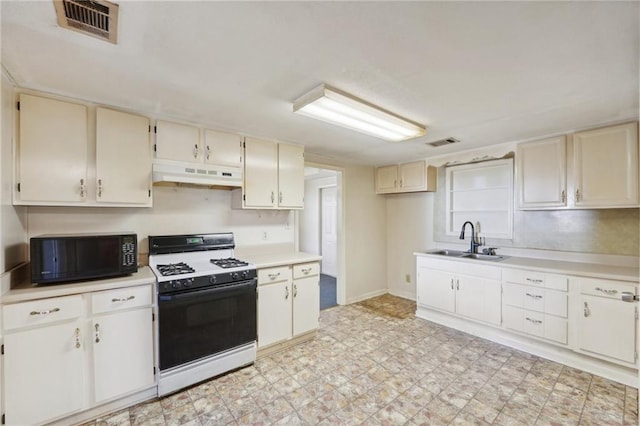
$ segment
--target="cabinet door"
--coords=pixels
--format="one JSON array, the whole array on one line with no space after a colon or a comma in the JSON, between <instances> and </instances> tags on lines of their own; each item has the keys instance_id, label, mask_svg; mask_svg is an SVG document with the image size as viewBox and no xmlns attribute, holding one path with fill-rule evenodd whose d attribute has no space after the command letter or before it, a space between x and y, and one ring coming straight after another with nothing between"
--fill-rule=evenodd
<instances>
[{"instance_id":1,"label":"cabinet door","mask_svg":"<svg viewBox=\"0 0 640 426\"><path fill-rule=\"evenodd\" d=\"M258 286L258 347L260 348L291 338L292 334L292 296L291 281Z\"/></svg>"},{"instance_id":2,"label":"cabinet door","mask_svg":"<svg viewBox=\"0 0 640 426\"><path fill-rule=\"evenodd\" d=\"M379 167L376 170L376 194L392 193L397 191L398 175L398 166L394 165Z\"/></svg>"},{"instance_id":3,"label":"cabinet door","mask_svg":"<svg viewBox=\"0 0 640 426\"><path fill-rule=\"evenodd\" d=\"M150 307L105 315L94 318L91 324L91 337L93 344L94 378L95 402L100 403L146 387L153 386L154 380L152 311Z\"/></svg>"},{"instance_id":4,"label":"cabinet door","mask_svg":"<svg viewBox=\"0 0 640 426\"><path fill-rule=\"evenodd\" d=\"M635 363L636 337L636 321L635 316L636 304L625 303L620 300L581 294L580 299L580 322L578 330L578 348L582 351L630 363Z\"/></svg>"},{"instance_id":5,"label":"cabinet door","mask_svg":"<svg viewBox=\"0 0 640 426\"><path fill-rule=\"evenodd\" d=\"M573 148L574 153L575 205L583 207L597 207L638 206L638 146L637 123L626 124L577 133L574 135Z\"/></svg>"},{"instance_id":6,"label":"cabinet door","mask_svg":"<svg viewBox=\"0 0 640 426\"><path fill-rule=\"evenodd\" d=\"M449 312L455 312L455 276L449 273L431 269L423 268L419 268L418 275L418 303L424 306L431 307Z\"/></svg>"},{"instance_id":7,"label":"cabinet door","mask_svg":"<svg viewBox=\"0 0 640 426\"><path fill-rule=\"evenodd\" d=\"M151 155L149 144L149 118L103 108L97 108L96 115L96 174L97 202L106 202L141 204L150 205Z\"/></svg>"},{"instance_id":8,"label":"cabinet door","mask_svg":"<svg viewBox=\"0 0 640 426\"><path fill-rule=\"evenodd\" d=\"M250 138L245 138L245 158L244 181L243 191L245 207L266 208L274 208L276 203L278 180L278 154L277 143Z\"/></svg>"},{"instance_id":9,"label":"cabinet door","mask_svg":"<svg viewBox=\"0 0 640 426\"><path fill-rule=\"evenodd\" d=\"M294 336L318 329L319 325L319 278L317 275L312 277L297 279L293 281L293 334Z\"/></svg>"},{"instance_id":10,"label":"cabinet door","mask_svg":"<svg viewBox=\"0 0 640 426\"><path fill-rule=\"evenodd\" d=\"M169 122L158 120L156 124L156 158L163 159L187 162L202 161L202 151L200 143L200 129L192 126Z\"/></svg>"},{"instance_id":11,"label":"cabinet door","mask_svg":"<svg viewBox=\"0 0 640 426\"><path fill-rule=\"evenodd\" d=\"M501 325L501 285L499 281L494 280L482 279L469 276L459 275L455 280L456 298L455 296L456 313L473 319L498 325Z\"/></svg>"},{"instance_id":12,"label":"cabinet door","mask_svg":"<svg viewBox=\"0 0 640 426\"><path fill-rule=\"evenodd\" d=\"M242 138L238 135L209 130L205 130L204 155L205 163L235 167L240 167L242 164Z\"/></svg>"},{"instance_id":13,"label":"cabinet door","mask_svg":"<svg viewBox=\"0 0 640 426\"><path fill-rule=\"evenodd\" d=\"M6 416L5 423L11 425L26 425L39 424L81 409L85 406L84 377L84 359L83 338L80 321L48 326L4 335L5 352L4 357L4 411Z\"/></svg>"},{"instance_id":14,"label":"cabinet door","mask_svg":"<svg viewBox=\"0 0 640 426\"><path fill-rule=\"evenodd\" d=\"M517 148L517 174L519 207L523 209L534 208L563 207L567 205L566 180L566 143L565 136L520 144Z\"/></svg>"},{"instance_id":15,"label":"cabinet door","mask_svg":"<svg viewBox=\"0 0 640 426\"><path fill-rule=\"evenodd\" d=\"M304 188L304 148L300 146L278 144L278 205L282 208L303 208Z\"/></svg>"},{"instance_id":16,"label":"cabinet door","mask_svg":"<svg viewBox=\"0 0 640 426\"><path fill-rule=\"evenodd\" d=\"M399 165L399 172L400 178L399 187L399 191L402 192L421 191L426 189L426 176L425 169L426 165L425 161L419 161L415 162L407 163Z\"/></svg>"},{"instance_id":17,"label":"cabinet door","mask_svg":"<svg viewBox=\"0 0 640 426\"><path fill-rule=\"evenodd\" d=\"M20 111L18 169L19 197L20 201L42 201L76 203L84 201L86 197L87 153L88 136L87 131L87 106L22 94L20 98Z\"/></svg>"}]
</instances>

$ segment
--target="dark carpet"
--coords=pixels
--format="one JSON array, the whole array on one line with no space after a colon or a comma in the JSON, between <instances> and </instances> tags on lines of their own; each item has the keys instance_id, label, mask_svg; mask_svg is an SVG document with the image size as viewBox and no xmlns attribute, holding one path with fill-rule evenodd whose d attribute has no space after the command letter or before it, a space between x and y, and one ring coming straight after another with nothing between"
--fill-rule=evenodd
<instances>
[{"instance_id":1,"label":"dark carpet","mask_svg":"<svg viewBox=\"0 0 640 426\"><path fill-rule=\"evenodd\" d=\"M320 276L320 308L321 310L329 308L337 305L336 286L336 278L328 275L322 274Z\"/></svg>"}]
</instances>

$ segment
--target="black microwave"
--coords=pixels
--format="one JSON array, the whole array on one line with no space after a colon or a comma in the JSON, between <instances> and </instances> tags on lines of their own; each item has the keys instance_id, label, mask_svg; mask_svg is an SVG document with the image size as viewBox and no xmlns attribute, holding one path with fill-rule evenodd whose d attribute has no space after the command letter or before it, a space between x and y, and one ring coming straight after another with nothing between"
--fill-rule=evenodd
<instances>
[{"instance_id":1,"label":"black microwave","mask_svg":"<svg viewBox=\"0 0 640 426\"><path fill-rule=\"evenodd\" d=\"M120 276L131 274L137 271L137 234L108 234L46 235L30 238L31 282L36 283L57 283Z\"/></svg>"}]
</instances>

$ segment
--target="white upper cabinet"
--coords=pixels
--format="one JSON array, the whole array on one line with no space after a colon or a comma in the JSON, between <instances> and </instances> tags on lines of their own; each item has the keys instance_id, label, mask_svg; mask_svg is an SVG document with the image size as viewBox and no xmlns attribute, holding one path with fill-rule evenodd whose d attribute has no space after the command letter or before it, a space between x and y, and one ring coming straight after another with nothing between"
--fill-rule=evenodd
<instances>
[{"instance_id":1,"label":"white upper cabinet","mask_svg":"<svg viewBox=\"0 0 640 426\"><path fill-rule=\"evenodd\" d=\"M305 206L303 202L304 192L304 147L278 143L247 137L244 143L244 183L242 191L242 200L238 201L239 190L234 193L235 198L234 207L262 209L301 209Z\"/></svg>"},{"instance_id":2,"label":"white upper cabinet","mask_svg":"<svg viewBox=\"0 0 640 426\"><path fill-rule=\"evenodd\" d=\"M375 182L377 194L430 191L436 191L436 186L437 172L435 167L426 165L426 161L422 160L402 164L378 167L376 170Z\"/></svg>"},{"instance_id":3,"label":"white upper cabinet","mask_svg":"<svg viewBox=\"0 0 640 426\"><path fill-rule=\"evenodd\" d=\"M200 129L193 126L158 120L156 123L156 143L155 148L156 154L156 158L176 161L189 162L202 161L203 155L203 151L200 139Z\"/></svg>"},{"instance_id":4,"label":"white upper cabinet","mask_svg":"<svg viewBox=\"0 0 640 426\"><path fill-rule=\"evenodd\" d=\"M123 112L97 107L96 116L96 194L97 202L142 204L151 205L151 161L149 123L148 118Z\"/></svg>"},{"instance_id":5,"label":"white upper cabinet","mask_svg":"<svg viewBox=\"0 0 640 426\"><path fill-rule=\"evenodd\" d=\"M566 176L566 138L562 136L538 141L519 144L517 148L517 176L519 192L518 199L520 208L531 208L562 207L566 206L567 197Z\"/></svg>"},{"instance_id":6,"label":"white upper cabinet","mask_svg":"<svg viewBox=\"0 0 640 426\"><path fill-rule=\"evenodd\" d=\"M638 143L637 122L574 133L567 144L564 136L519 144L517 149L518 203L520 209L605 208L639 207L638 188Z\"/></svg>"},{"instance_id":7,"label":"white upper cabinet","mask_svg":"<svg viewBox=\"0 0 640 426\"><path fill-rule=\"evenodd\" d=\"M34 202L44 204L48 203L83 204L87 196L87 145L88 141L87 116L87 106L78 104L25 94L20 94L18 159L17 170L17 191L15 199L16 204L30 204Z\"/></svg>"},{"instance_id":8,"label":"white upper cabinet","mask_svg":"<svg viewBox=\"0 0 640 426\"><path fill-rule=\"evenodd\" d=\"M281 208L303 208L304 190L304 148L300 146L282 144L278 144L278 206Z\"/></svg>"},{"instance_id":9,"label":"white upper cabinet","mask_svg":"<svg viewBox=\"0 0 640 426\"><path fill-rule=\"evenodd\" d=\"M278 153L277 144L272 142L247 137L244 144L245 152L245 162L243 196L243 207L256 208L272 208L276 207L276 202L278 183Z\"/></svg>"},{"instance_id":10,"label":"white upper cabinet","mask_svg":"<svg viewBox=\"0 0 640 426\"><path fill-rule=\"evenodd\" d=\"M242 139L240 135L226 133L210 130L205 130L204 136L204 160L206 163L236 167L242 166L243 151L242 148Z\"/></svg>"},{"instance_id":11,"label":"white upper cabinet","mask_svg":"<svg viewBox=\"0 0 640 426\"><path fill-rule=\"evenodd\" d=\"M637 123L625 124L576 133L573 142L573 161L575 186L573 195L576 207L638 207L638 144Z\"/></svg>"}]
</instances>

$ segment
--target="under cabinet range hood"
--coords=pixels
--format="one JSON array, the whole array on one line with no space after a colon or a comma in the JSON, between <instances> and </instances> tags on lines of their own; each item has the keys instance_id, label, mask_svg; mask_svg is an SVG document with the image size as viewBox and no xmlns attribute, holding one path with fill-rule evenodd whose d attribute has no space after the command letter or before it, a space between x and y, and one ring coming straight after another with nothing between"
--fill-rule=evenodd
<instances>
[{"instance_id":1,"label":"under cabinet range hood","mask_svg":"<svg viewBox=\"0 0 640 426\"><path fill-rule=\"evenodd\" d=\"M153 183L159 183L163 182L172 183L181 183L185 184L222 187L241 187L243 178L243 168L199 163L186 163L167 160L159 160L157 159L153 161L152 173Z\"/></svg>"}]
</instances>

